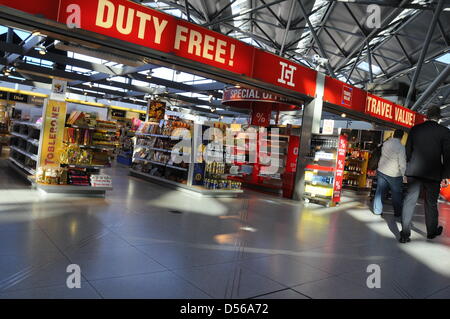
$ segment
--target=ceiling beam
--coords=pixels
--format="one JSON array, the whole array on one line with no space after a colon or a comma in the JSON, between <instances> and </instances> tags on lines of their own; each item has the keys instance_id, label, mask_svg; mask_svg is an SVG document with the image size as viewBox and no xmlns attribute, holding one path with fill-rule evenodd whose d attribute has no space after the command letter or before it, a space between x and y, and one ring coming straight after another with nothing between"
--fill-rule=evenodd
<instances>
[{"instance_id":1,"label":"ceiling beam","mask_svg":"<svg viewBox=\"0 0 450 319\"><path fill-rule=\"evenodd\" d=\"M442 10L443 4L443 0L439 0L437 7L434 13L425 38L421 53L418 60L416 64L416 69L413 75L407 95L405 102L406 107L411 107L412 95L416 88L415 87L426 55L431 40L440 14Z\"/></svg>"},{"instance_id":2,"label":"ceiling beam","mask_svg":"<svg viewBox=\"0 0 450 319\"><path fill-rule=\"evenodd\" d=\"M311 33L314 39L314 40L318 47L322 58L326 58L328 61L328 56L323 47L322 44L319 39L313 25L311 23L304 7L301 1L302 0L298 0L298 5L299 3L300 10L304 17ZM333 69L330 64L327 60L326 67L331 77L336 78L336 76Z\"/></svg>"},{"instance_id":3,"label":"ceiling beam","mask_svg":"<svg viewBox=\"0 0 450 319\"><path fill-rule=\"evenodd\" d=\"M279 3L287 1L288 0L276 0L272 2L269 2L271 3L261 5L255 8L244 10L236 14L231 15L223 18L217 19L217 20L213 22L209 22L202 25L204 27L208 27L213 25L231 20L232 20L237 17L244 15L263 9L274 5Z\"/></svg>"}]
</instances>

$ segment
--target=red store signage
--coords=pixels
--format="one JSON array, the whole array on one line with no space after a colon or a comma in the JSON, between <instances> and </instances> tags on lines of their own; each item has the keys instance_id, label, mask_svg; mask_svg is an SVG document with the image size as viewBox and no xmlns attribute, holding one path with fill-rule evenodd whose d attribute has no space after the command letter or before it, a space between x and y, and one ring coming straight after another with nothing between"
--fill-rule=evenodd
<instances>
[{"instance_id":1,"label":"red store signage","mask_svg":"<svg viewBox=\"0 0 450 319\"><path fill-rule=\"evenodd\" d=\"M343 105L352 106L353 87L347 85L343 85L342 94L342 103Z\"/></svg>"},{"instance_id":2,"label":"red store signage","mask_svg":"<svg viewBox=\"0 0 450 319\"><path fill-rule=\"evenodd\" d=\"M316 71L268 52L253 47L243 42L150 8L125 0L57 0L23 1L0 0L0 4L32 14L38 14L68 25L79 22L79 27L86 30L174 55L238 74L243 75L314 98L316 92ZM423 122L424 116L386 100L367 93L362 90L327 76L325 82L324 100L328 103L345 107L355 111L367 114L388 122L407 127ZM56 19L55 10L59 11Z\"/></svg>"},{"instance_id":3,"label":"red store signage","mask_svg":"<svg viewBox=\"0 0 450 319\"><path fill-rule=\"evenodd\" d=\"M272 107L271 103L257 103L259 104L255 104L252 106L251 117L251 125L265 127L269 126L272 112Z\"/></svg>"},{"instance_id":4,"label":"red store signage","mask_svg":"<svg viewBox=\"0 0 450 319\"><path fill-rule=\"evenodd\" d=\"M334 179L333 196L333 202L339 202L341 197L343 179L345 164L346 153L348 141L346 135L340 135L338 148L337 155L336 166Z\"/></svg>"},{"instance_id":5,"label":"red store signage","mask_svg":"<svg viewBox=\"0 0 450 319\"><path fill-rule=\"evenodd\" d=\"M300 137L298 136L291 135L289 138L288 150L286 164L285 172L288 173L292 173L296 172L297 161L299 149L300 139Z\"/></svg>"},{"instance_id":6,"label":"red store signage","mask_svg":"<svg viewBox=\"0 0 450 319\"><path fill-rule=\"evenodd\" d=\"M270 53L259 49L254 48L255 54L253 64L253 78L281 87L287 88L309 96L314 97L316 89L316 79L317 73L316 71Z\"/></svg>"},{"instance_id":7,"label":"red store signage","mask_svg":"<svg viewBox=\"0 0 450 319\"><path fill-rule=\"evenodd\" d=\"M359 112L363 113L366 100L367 93L363 90L333 78L326 76L325 80L324 97L323 96L324 102L332 104L337 105Z\"/></svg>"},{"instance_id":8,"label":"red store signage","mask_svg":"<svg viewBox=\"0 0 450 319\"><path fill-rule=\"evenodd\" d=\"M58 22L68 24L73 23L74 5L78 6L81 11L80 28L125 41L167 53L172 53L181 57L240 74L250 76L252 67L253 47L243 42L161 12L126 0L61 0Z\"/></svg>"},{"instance_id":9,"label":"red store signage","mask_svg":"<svg viewBox=\"0 0 450 319\"><path fill-rule=\"evenodd\" d=\"M273 111L287 111L300 110L302 107L295 105L298 103L281 96L265 91L250 88L246 88L228 87L223 90L222 104L233 107L244 108L248 109L253 108L257 105L260 106L264 104L270 104Z\"/></svg>"},{"instance_id":10,"label":"red store signage","mask_svg":"<svg viewBox=\"0 0 450 319\"><path fill-rule=\"evenodd\" d=\"M420 122L423 118L416 119L417 113L411 110L384 99L371 94L367 94L367 98L366 102L365 113L377 118L402 126L409 127L409 128Z\"/></svg>"}]
</instances>

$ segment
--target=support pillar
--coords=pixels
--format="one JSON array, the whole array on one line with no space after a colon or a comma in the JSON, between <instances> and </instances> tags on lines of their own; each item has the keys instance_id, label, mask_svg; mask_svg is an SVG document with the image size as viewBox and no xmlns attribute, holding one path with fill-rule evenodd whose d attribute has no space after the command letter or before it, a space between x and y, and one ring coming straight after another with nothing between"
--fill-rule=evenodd
<instances>
[{"instance_id":1,"label":"support pillar","mask_svg":"<svg viewBox=\"0 0 450 319\"><path fill-rule=\"evenodd\" d=\"M309 162L306 157L309 156L312 134L320 134L320 125L322 113L323 101L323 95L325 83L325 75L321 73L317 73L316 84L316 95L314 100L305 105L303 112L299 150L296 169L296 174L294 184L294 190L293 199L296 200L303 201L303 195L305 187L305 170L306 166Z\"/></svg>"}]
</instances>

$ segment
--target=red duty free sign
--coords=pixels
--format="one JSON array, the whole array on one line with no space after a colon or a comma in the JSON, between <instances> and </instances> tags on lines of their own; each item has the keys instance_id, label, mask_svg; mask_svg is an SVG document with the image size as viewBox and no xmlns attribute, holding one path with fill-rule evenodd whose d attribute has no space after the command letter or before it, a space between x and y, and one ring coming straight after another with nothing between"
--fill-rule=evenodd
<instances>
[{"instance_id":1,"label":"red duty free sign","mask_svg":"<svg viewBox=\"0 0 450 319\"><path fill-rule=\"evenodd\" d=\"M253 55L253 47L242 42L188 22L176 18L172 16L129 1L121 0L61 0L58 18L58 22L73 25L83 29L167 53L172 53L178 56L237 73L250 76L251 72Z\"/></svg>"}]
</instances>

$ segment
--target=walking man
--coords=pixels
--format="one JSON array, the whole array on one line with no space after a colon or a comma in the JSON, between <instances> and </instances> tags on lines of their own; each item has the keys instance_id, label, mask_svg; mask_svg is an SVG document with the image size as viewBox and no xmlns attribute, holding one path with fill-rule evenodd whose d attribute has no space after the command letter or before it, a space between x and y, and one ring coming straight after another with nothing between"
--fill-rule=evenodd
<instances>
[{"instance_id":1,"label":"walking man","mask_svg":"<svg viewBox=\"0 0 450 319\"><path fill-rule=\"evenodd\" d=\"M404 133L401 129L395 130L392 138L387 140L382 146L381 155L378 165L377 178L377 187L374 199L373 212L377 215L381 215L383 211L383 205L382 201L388 189L390 189L392 196L392 202L394 209L394 215L397 217L401 217L402 209L403 193L402 195L403 178L406 168L406 162L405 147L400 143Z\"/></svg>"},{"instance_id":2,"label":"walking man","mask_svg":"<svg viewBox=\"0 0 450 319\"><path fill-rule=\"evenodd\" d=\"M425 191L425 214L427 234L427 239L432 239L441 234L443 230L443 226L438 226L438 200L441 181L450 177L450 130L437 122L441 117L440 109L437 105L429 108L427 115L427 120L423 123L416 125L410 131L406 145L407 168L405 173L408 181L408 190L404 201L402 215L402 230L400 233L400 243L405 243L410 241L411 227L411 223L416 205L421 189Z\"/></svg>"}]
</instances>

